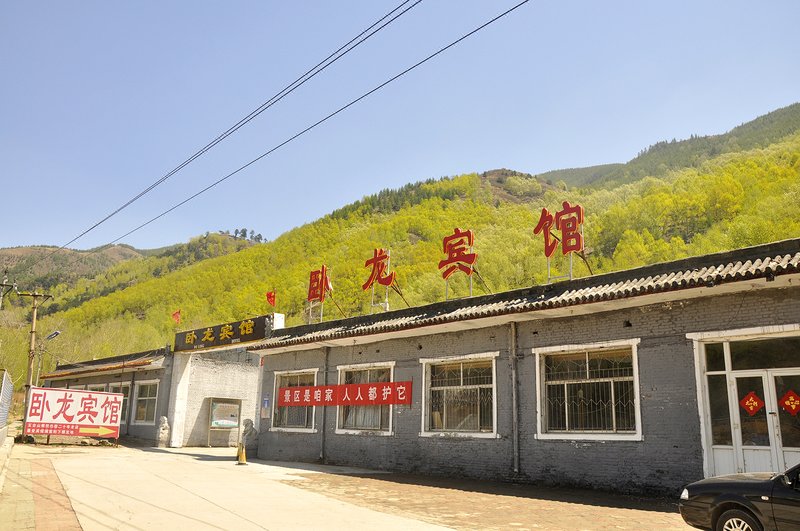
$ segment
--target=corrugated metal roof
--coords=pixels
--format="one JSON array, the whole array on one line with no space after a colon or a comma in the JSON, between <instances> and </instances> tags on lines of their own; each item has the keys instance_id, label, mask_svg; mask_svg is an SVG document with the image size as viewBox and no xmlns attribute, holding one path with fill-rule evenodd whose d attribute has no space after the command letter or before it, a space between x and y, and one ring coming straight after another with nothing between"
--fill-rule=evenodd
<instances>
[{"instance_id":1,"label":"corrugated metal roof","mask_svg":"<svg viewBox=\"0 0 800 531\"><path fill-rule=\"evenodd\" d=\"M126 362L109 363L101 365L96 365L66 370L58 370L51 373L41 375L42 380L61 378L71 376L78 376L110 371L144 367L152 365L156 361L161 361L163 356L156 360L152 358Z\"/></svg>"},{"instance_id":2,"label":"corrugated metal roof","mask_svg":"<svg viewBox=\"0 0 800 531\"><path fill-rule=\"evenodd\" d=\"M104 372L116 370L122 370L156 364L162 361L167 350L162 348L154 350L147 351L73 363L61 364L57 364L56 368L53 372L41 375L42 380L49 379L62 378L68 376L86 375L97 372Z\"/></svg>"},{"instance_id":3,"label":"corrugated metal roof","mask_svg":"<svg viewBox=\"0 0 800 531\"><path fill-rule=\"evenodd\" d=\"M426 326L505 315L546 310L599 302L629 299L644 295L716 286L755 279L771 280L782 275L800 273L800 238L732 251L696 257L623 271L490 295L447 301L419 307L310 325L275 330L270 338L250 346L247 350L262 350L405 330Z\"/></svg>"}]
</instances>

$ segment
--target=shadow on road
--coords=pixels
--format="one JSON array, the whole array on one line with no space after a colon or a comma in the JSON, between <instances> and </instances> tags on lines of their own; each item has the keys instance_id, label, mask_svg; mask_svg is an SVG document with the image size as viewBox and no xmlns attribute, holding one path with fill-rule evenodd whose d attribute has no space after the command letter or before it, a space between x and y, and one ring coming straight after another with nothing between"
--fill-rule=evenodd
<instances>
[{"instance_id":1,"label":"shadow on road","mask_svg":"<svg viewBox=\"0 0 800 531\"><path fill-rule=\"evenodd\" d=\"M540 500L625 509L629 509L669 513L677 513L677 501L661 497L648 497L627 495L599 490L561 487L521 483L508 483L433 476L387 473L377 473L373 474L347 474L347 476L375 481L392 483L401 488L405 485L413 485L481 494Z\"/></svg>"},{"instance_id":2,"label":"shadow on road","mask_svg":"<svg viewBox=\"0 0 800 531\"><path fill-rule=\"evenodd\" d=\"M328 487L342 494L355 487L344 478L382 483L381 491L403 491L407 487L415 486L495 496L503 496L521 499L548 501L602 507L677 514L677 501L670 498L627 495L595 489L561 487L541 484L488 481L447 477L394 473L311 463L266 461L248 458L248 464L255 466L278 466L304 472L323 472L330 475L327 480L317 476L307 476L314 484L331 483ZM236 463L236 448L230 447L231 456L217 455L222 448L214 448L214 453L204 453L202 448L195 448L194 452L140 445L135 442L119 440L121 445L144 452L187 456L202 461ZM343 480L336 481L337 476Z\"/></svg>"}]
</instances>

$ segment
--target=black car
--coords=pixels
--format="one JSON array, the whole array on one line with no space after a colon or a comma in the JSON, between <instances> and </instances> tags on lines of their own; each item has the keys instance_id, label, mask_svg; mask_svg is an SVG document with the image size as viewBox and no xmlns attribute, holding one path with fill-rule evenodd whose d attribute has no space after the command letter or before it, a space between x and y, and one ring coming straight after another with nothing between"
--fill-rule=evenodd
<instances>
[{"instance_id":1,"label":"black car","mask_svg":"<svg viewBox=\"0 0 800 531\"><path fill-rule=\"evenodd\" d=\"M765 531L769 530L788 531L800 531L800 464L781 474L755 473L718 476L691 483L684 488L680 496L680 512L686 523L698 528L719 531Z\"/></svg>"}]
</instances>

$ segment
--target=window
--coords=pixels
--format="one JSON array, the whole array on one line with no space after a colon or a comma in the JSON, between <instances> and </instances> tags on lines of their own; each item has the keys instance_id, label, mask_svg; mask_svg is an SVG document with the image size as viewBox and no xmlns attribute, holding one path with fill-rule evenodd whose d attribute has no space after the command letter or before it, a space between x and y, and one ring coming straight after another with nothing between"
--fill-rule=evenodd
<instances>
[{"instance_id":1,"label":"window","mask_svg":"<svg viewBox=\"0 0 800 531\"><path fill-rule=\"evenodd\" d=\"M94 385L88 385L88 389L89 391L98 392L105 392L105 384L96 384Z\"/></svg>"},{"instance_id":2,"label":"window","mask_svg":"<svg viewBox=\"0 0 800 531\"><path fill-rule=\"evenodd\" d=\"M539 353L538 362L541 394L539 408L539 437L548 438L640 438L638 391L635 346L618 346L610 345L604 348L588 348L584 350L554 353Z\"/></svg>"},{"instance_id":3,"label":"window","mask_svg":"<svg viewBox=\"0 0 800 531\"><path fill-rule=\"evenodd\" d=\"M142 382L136 384L136 397L135 406L134 423L155 423L158 388L158 382Z\"/></svg>"},{"instance_id":4,"label":"window","mask_svg":"<svg viewBox=\"0 0 800 531\"><path fill-rule=\"evenodd\" d=\"M496 432L495 423L495 367L494 358L497 354L467 356L462 358L452 358L448 360L422 360L426 365L427 390L423 434L449 433L478 434L487 434L492 435Z\"/></svg>"},{"instance_id":5,"label":"window","mask_svg":"<svg viewBox=\"0 0 800 531\"><path fill-rule=\"evenodd\" d=\"M798 353L800 353L800 337L785 337L768 339L730 342L731 365L733 370L789 368L798 366Z\"/></svg>"},{"instance_id":6,"label":"window","mask_svg":"<svg viewBox=\"0 0 800 531\"><path fill-rule=\"evenodd\" d=\"M313 422L314 406L287 406L279 407L277 398L274 402L275 408L274 413L273 428L313 429ZM276 380L274 396L278 397L279 389L285 387L310 386L315 385L316 376L316 372L307 372L305 373L276 373Z\"/></svg>"},{"instance_id":7,"label":"window","mask_svg":"<svg viewBox=\"0 0 800 531\"><path fill-rule=\"evenodd\" d=\"M713 374L707 376L709 407L711 419L712 441L712 445L723 445L732 446L732 437L727 380L725 374Z\"/></svg>"},{"instance_id":8,"label":"window","mask_svg":"<svg viewBox=\"0 0 800 531\"><path fill-rule=\"evenodd\" d=\"M122 402L120 419L123 424L127 422L127 414L129 405L130 385L128 384L109 384L109 392L114 393L123 393L123 400Z\"/></svg>"},{"instance_id":9,"label":"window","mask_svg":"<svg viewBox=\"0 0 800 531\"><path fill-rule=\"evenodd\" d=\"M338 407L338 421L337 428L342 431L349 430L363 430L389 432L391 409L389 405L354 406L344 405ZM392 368L388 366L352 366L348 367L339 367L339 384L360 384L388 382L392 381Z\"/></svg>"}]
</instances>

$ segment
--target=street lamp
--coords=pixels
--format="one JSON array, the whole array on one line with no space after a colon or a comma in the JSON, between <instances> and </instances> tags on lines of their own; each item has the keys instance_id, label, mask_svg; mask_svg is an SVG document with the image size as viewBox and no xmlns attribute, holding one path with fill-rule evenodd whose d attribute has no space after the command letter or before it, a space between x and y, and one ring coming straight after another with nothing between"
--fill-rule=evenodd
<instances>
[{"instance_id":1,"label":"street lamp","mask_svg":"<svg viewBox=\"0 0 800 531\"><path fill-rule=\"evenodd\" d=\"M39 383L40 371L42 366L43 356L46 351L46 347L42 344L39 354L36 377L36 384L38 387ZM49 341L57 337L61 334L61 330L55 330L44 338Z\"/></svg>"}]
</instances>

